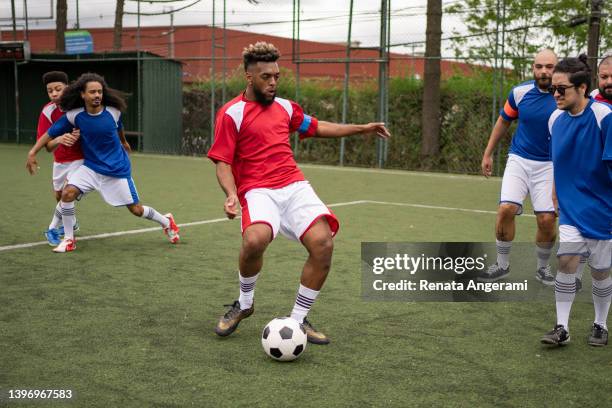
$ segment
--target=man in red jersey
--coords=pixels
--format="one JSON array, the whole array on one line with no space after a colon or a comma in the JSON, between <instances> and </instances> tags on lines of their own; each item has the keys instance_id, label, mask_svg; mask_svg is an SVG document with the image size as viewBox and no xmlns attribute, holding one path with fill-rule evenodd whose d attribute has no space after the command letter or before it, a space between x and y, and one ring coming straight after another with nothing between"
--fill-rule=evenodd
<instances>
[{"instance_id":1,"label":"man in red jersey","mask_svg":"<svg viewBox=\"0 0 612 408\"><path fill-rule=\"evenodd\" d=\"M612 105L612 55L608 55L601 60L598 66L598 89L596 89L591 92L591 96L594 100Z\"/></svg>"},{"instance_id":2,"label":"man in red jersey","mask_svg":"<svg viewBox=\"0 0 612 408\"><path fill-rule=\"evenodd\" d=\"M301 275L301 281L291 317L303 325L309 342L316 344L328 344L330 338L315 330L306 317L324 283L330 268L333 248L333 237L340 227L337 218L318 197L296 164L289 140L290 132L298 131L301 139L311 137L334 138L352 135L373 133L385 139L390 135L382 122L358 125L324 122L305 114L297 103L275 96L279 78L278 51L272 44L259 42L244 49L243 56L247 87L243 93L226 104L218 113L215 126L215 141L207 156L216 163L216 172L219 183L226 195L224 210L228 218L235 218L242 210L242 245L239 258L240 297L219 320L214 332L221 336L227 336L235 330L241 320L251 315L254 311L253 302L255 284L263 264L263 252L278 233L302 243L309 254Z\"/></svg>"},{"instance_id":3,"label":"man in red jersey","mask_svg":"<svg viewBox=\"0 0 612 408\"><path fill-rule=\"evenodd\" d=\"M55 196L57 203L52 220L47 231L43 232L50 245L57 246L60 242L60 236L63 235L63 227L61 224L61 209L59 206L62 190L68 177L83 163L83 156L80 145L78 141L71 146L63 145L67 136L61 136L48 143L46 147L48 151L53 152L54 157L52 183ZM57 105L65 87L68 85L68 78L66 73L59 71L51 71L44 74L42 78L48 95L50 100L43 108L39 117L37 129L37 140L41 138L56 121L64 114ZM75 130L73 135L78 137L78 130Z\"/></svg>"}]
</instances>

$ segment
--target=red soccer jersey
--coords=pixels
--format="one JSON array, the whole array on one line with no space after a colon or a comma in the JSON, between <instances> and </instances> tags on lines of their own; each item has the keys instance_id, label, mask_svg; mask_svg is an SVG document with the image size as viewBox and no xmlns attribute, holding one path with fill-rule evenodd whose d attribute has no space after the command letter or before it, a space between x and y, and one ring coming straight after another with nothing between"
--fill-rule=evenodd
<instances>
[{"instance_id":1,"label":"red soccer jersey","mask_svg":"<svg viewBox=\"0 0 612 408\"><path fill-rule=\"evenodd\" d=\"M238 191L238 196L242 200L247 191L256 188L281 188L294 182L304 180L304 176L295 161L289 138L291 132L298 131L301 139L315 135L318 124L317 119L305 114L300 106L295 102L276 97L272 104L266 105L247 100L243 94L224 105L218 113L215 125L215 140L207 156L215 162L221 161L230 164Z\"/></svg>"},{"instance_id":2,"label":"red soccer jersey","mask_svg":"<svg viewBox=\"0 0 612 408\"><path fill-rule=\"evenodd\" d=\"M607 103L607 104L612 105L611 101L607 99L600 93L598 89L596 89L592 91L590 95L595 101Z\"/></svg>"},{"instance_id":3,"label":"red soccer jersey","mask_svg":"<svg viewBox=\"0 0 612 408\"><path fill-rule=\"evenodd\" d=\"M37 129L37 140L46 133L54 122L55 122L64 114L54 102L50 102L45 105L39 117ZM83 159L83 157L79 139L73 146L69 147L60 144L54 151L54 161L58 163L65 163Z\"/></svg>"}]
</instances>

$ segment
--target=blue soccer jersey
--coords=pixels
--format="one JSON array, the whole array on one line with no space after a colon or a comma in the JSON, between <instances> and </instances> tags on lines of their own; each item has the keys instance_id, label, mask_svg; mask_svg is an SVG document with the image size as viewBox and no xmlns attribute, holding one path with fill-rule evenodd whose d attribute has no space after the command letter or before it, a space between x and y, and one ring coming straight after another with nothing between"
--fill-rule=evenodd
<instances>
[{"instance_id":1,"label":"blue soccer jersey","mask_svg":"<svg viewBox=\"0 0 612 408\"><path fill-rule=\"evenodd\" d=\"M612 240L612 111L608 105L589 100L588 104L584 111L574 116L567 111L557 110L550 116L549 123L555 186L559 204L559 224L575 226L585 238L604 240Z\"/></svg>"},{"instance_id":2,"label":"blue soccer jersey","mask_svg":"<svg viewBox=\"0 0 612 408\"><path fill-rule=\"evenodd\" d=\"M512 121L518 119L518 126L513 136L509 153L515 154L526 159L538 161L550 161L550 142L547 125L549 117L556 108L556 103L552 95L545 91L540 90L533 79L523 83L513 88L503 108L500 112L500 116L507 121Z\"/></svg>"},{"instance_id":3,"label":"blue soccer jersey","mask_svg":"<svg viewBox=\"0 0 612 408\"><path fill-rule=\"evenodd\" d=\"M121 112L115 108L106 106L99 114L91 115L83 108L70 110L57 121L52 126L48 131L49 136L53 138L71 132L75 128L80 129L80 137L84 160L84 165L96 172L108 176L122 178L131 176L131 165L127 153L121 143L118 132L122 127Z\"/></svg>"}]
</instances>

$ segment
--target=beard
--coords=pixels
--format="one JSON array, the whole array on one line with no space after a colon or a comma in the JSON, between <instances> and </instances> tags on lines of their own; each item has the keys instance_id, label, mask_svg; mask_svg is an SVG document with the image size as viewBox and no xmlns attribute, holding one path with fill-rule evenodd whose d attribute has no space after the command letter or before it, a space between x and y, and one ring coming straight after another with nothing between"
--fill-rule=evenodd
<instances>
[{"instance_id":1,"label":"beard","mask_svg":"<svg viewBox=\"0 0 612 408\"><path fill-rule=\"evenodd\" d=\"M599 93L607 100L612 102L612 85L609 85L603 88L599 88Z\"/></svg>"},{"instance_id":2,"label":"beard","mask_svg":"<svg viewBox=\"0 0 612 408\"><path fill-rule=\"evenodd\" d=\"M253 86L253 91L257 102L263 105L268 106L272 104L274 102L275 94L270 98L265 94L258 89L254 87Z\"/></svg>"},{"instance_id":3,"label":"beard","mask_svg":"<svg viewBox=\"0 0 612 408\"><path fill-rule=\"evenodd\" d=\"M540 89L546 90L551 86L552 82L552 78L547 76L543 76L539 77L535 78L537 84Z\"/></svg>"}]
</instances>

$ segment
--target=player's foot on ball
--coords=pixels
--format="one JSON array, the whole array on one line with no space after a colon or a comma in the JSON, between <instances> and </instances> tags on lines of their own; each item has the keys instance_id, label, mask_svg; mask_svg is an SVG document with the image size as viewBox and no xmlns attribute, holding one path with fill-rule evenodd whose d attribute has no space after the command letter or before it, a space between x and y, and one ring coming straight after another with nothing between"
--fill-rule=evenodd
<instances>
[{"instance_id":1,"label":"player's foot on ball","mask_svg":"<svg viewBox=\"0 0 612 408\"><path fill-rule=\"evenodd\" d=\"M223 305L230 308L219 320L215 329L215 333L220 336L223 337L227 336L234 332L238 326L241 320L250 316L254 311L254 305L247 309L241 310L239 301L237 299L233 304L229 305Z\"/></svg>"},{"instance_id":2,"label":"player's foot on ball","mask_svg":"<svg viewBox=\"0 0 612 408\"><path fill-rule=\"evenodd\" d=\"M61 240L60 235L57 229L49 229L44 232L44 233L49 245L54 247L60 244Z\"/></svg>"},{"instance_id":3,"label":"player's foot on ball","mask_svg":"<svg viewBox=\"0 0 612 408\"><path fill-rule=\"evenodd\" d=\"M592 346L606 346L608 343L608 331L602 326L598 324L594 323L593 325L591 334L588 337L587 343Z\"/></svg>"},{"instance_id":4,"label":"player's foot on ball","mask_svg":"<svg viewBox=\"0 0 612 408\"><path fill-rule=\"evenodd\" d=\"M325 334L316 330L309 321L305 318L302 324L306 332L308 342L313 344L322 345L329 344L330 340Z\"/></svg>"},{"instance_id":5,"label":"player's foot on ball","mask_svg":"<svg viewBox=\"0 0 612 408\"><path fill-rule=\"evenodd\" d=\"M480 282L494 282L504 278L508 276L510 271L509 265L506 269L500 267L497 263L496 263L488 267L487 271L486 271L479 275L476 279Z\"/></svg>"},{"instance_id":6,"label":"player's foot on ball","mask_svg":"<svg viewBox=\"0 0 612 408\"><path fill-rule=\"evenodd\" d=\"M555 325L554 329L545 334L541 339L541 343L545 344L558 345L564 345L570 342L570 336L568 332L563 325Z\"/></svg>"},{"instance_id":7,"label":"player's foot on ball","mask_svg":"<svg viewBox=\"0 0 612 408\"><path fill-rule=\"evenodd\" d=\"M76 248L76 241L72 239L68 239L64 238L57 247L53 249L53 252L60 253L70 252L75 250Z\"/></svg>"},{"instance_id":8,"label":"player's foot on ball","mask_svg":"<svg viewBox=\"0 0 612 408\"><path fill-rule=\"evenodd\" d=\"M179 235L179 228L176 224L172 214L170 213L163 215L168 219L170 223L168 228L163 228L164 233L166 234L169 240L172 244L174 244L178 243L180 238Z\"/></svg>"},{"instance_id":9,"label":"player's foot on ball","mask_svg":"<svg viewBox=\"0 0 612 408\"><path fill-rule=\"evenodd\" d=\"M550 265L547 265L544 267L539 268L536 272L536 279L545 285L551 286L555 284L555 279L551 271L551 269Z\"/></svg>"}]
</instances>

